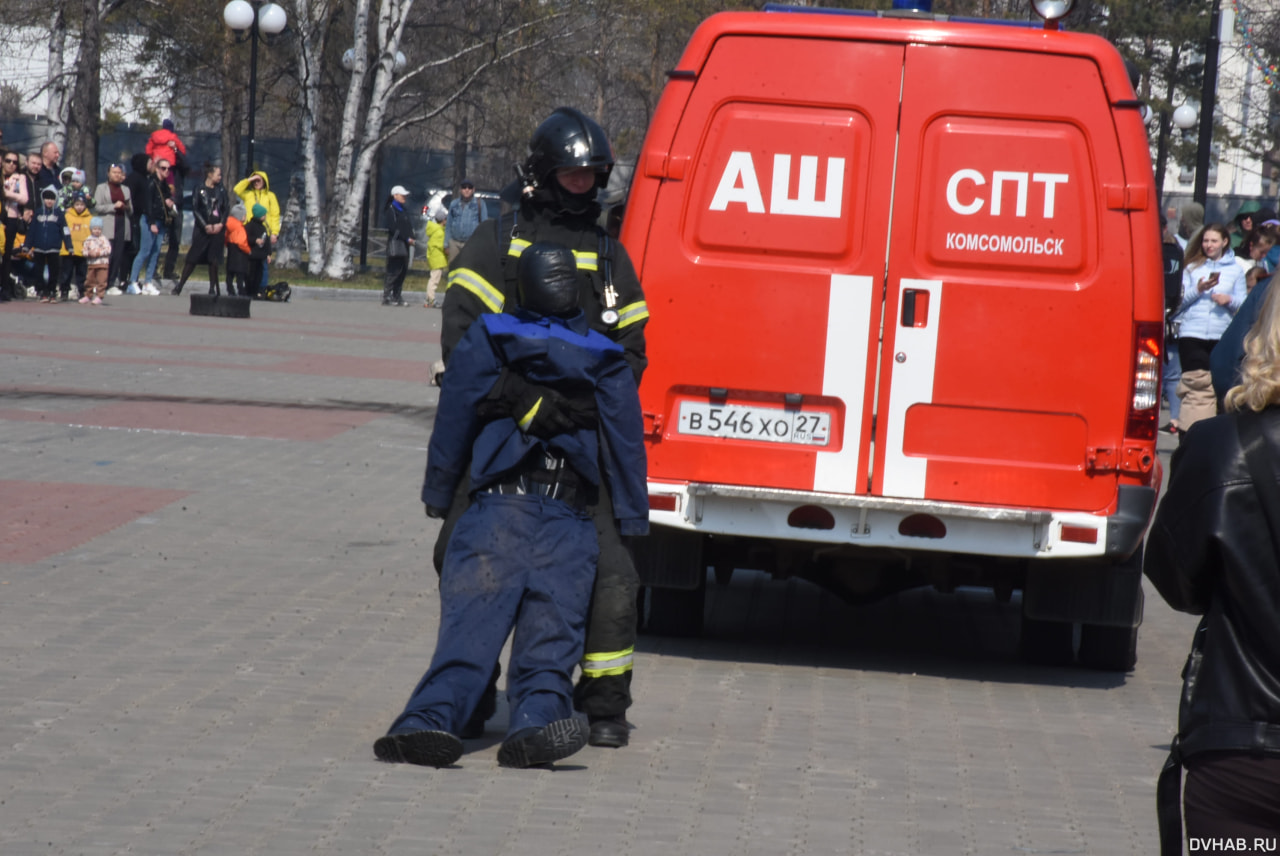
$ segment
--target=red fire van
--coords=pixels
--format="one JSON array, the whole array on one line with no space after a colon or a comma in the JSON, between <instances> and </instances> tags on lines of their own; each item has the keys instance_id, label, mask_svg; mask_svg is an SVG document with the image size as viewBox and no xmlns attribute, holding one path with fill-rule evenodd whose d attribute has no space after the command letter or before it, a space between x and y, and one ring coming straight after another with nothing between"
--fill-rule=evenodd
<instances>
[{"instance_id":1,"label":"red fire van","mask_svg":"<svg viewBox=\"0 0 1280 856\"><path fill-rule=\"evenodd\" d=\"M1144 122L1125 65L1112 45L1094 36L941 17L790 9L713 15L695 32L656 109L634 177L622 238L639 268L652 318L647 329L650 363L641 391L648 445L652 535L636 547L642 581L651 588L650 625L664 632L699 632L708 565L722 581L735 567L806 576L850 599L869 599L917 585L991 587L1001 599L1022 590L1024 654L1037 661L1072 660L1107 669L1131 668L1142 614L1141 550L1161 478L1155 449L1163 316L1158 214Z\"/></svg>"}]
</instances>

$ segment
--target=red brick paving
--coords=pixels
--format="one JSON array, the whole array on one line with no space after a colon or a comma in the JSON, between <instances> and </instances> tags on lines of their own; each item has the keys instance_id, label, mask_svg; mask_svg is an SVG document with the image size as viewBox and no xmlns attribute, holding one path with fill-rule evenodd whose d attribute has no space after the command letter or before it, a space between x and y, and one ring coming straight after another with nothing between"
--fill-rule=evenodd
<instances>
[{"instance_id":1,"label":"red brick paving","mask_svg":"<svg viewBox=\"0 0 1280 856\"><path fill-rule=\"evenodd\" d=\"M0 563L26 563L37 562L79 546L122 525L186 497L188 492L175 490L97 485L0 480L0 507L7 510L0 522Z\"/></svg>"}]
</instances>

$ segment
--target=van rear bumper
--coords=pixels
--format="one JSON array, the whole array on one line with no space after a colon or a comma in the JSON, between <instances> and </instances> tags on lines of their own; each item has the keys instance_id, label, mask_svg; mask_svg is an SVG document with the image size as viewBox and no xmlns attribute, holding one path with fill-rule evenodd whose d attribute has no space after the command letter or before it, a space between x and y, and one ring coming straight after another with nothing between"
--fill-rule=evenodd
<instances>
[{"instance_id":1,"label":"van rear bumper","mask_svg":"<svg viewBox=\"0 0 1280 856\"><path fill-rule=\"evenodd\" d=\"M650 509L650 521L654 524L708 534L800 541L818 544L847 544L872 547L1025 558L1105 558L1117 561L1128 557L1140 545L1157 499L1154 487L1120 485L1117 512L1107 517L1086 513L958 504L917 500L700 483L680 484L649 481L649 496L666 499L659 506L676 501L674 510ZM835 522L829 529L794 525L793 511L814 506L825 510ZM908 518L924 514L944 524L941 536L933 525L929 536L902 534L913 530Z\"/></svg>"}]
</instances>

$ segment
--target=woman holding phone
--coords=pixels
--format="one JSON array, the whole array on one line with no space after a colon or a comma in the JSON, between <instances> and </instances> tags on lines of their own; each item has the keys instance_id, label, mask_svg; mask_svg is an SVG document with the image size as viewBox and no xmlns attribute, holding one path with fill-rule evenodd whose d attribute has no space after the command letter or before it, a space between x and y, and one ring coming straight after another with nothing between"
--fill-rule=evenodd
<instances>
[{"instance_id":1,"label":"woman holding phone","mask_svg":"<svg viewBox=\"0 0 1280 856\"><path fill-rule=\"evenodd\" d=\"M1182 302L1176 317L1182 374L1176 393L1182 402L1178 431L1185 432L1196 422L1216 415L1217 410L1210 372L1210 353L1228 326L1247 295L1245 278L1233 255L1225 225L1211 223L1188 241L1183 278Z\"/></svg>"}]
</instances>

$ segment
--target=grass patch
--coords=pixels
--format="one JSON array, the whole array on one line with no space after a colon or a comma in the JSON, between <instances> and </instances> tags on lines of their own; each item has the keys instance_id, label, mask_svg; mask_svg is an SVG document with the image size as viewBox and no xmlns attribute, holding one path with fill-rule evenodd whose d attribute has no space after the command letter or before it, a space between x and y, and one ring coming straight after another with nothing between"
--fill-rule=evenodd
<instances>
[{"instance_id":1,"label":"grass patch","mask_svg":"<svg viewBox=\"0 0 1280 856\"><path fill-rule=\"evenodd\" d=\"M384 266L380 264L370 264L368 270L362 273L357 271L350 280L336 280L310 274L299 268L270 265L270 280L274 282L285 281L291 286L305 286L382 291L384 276ZM424 260L417 257L405 280L403 292L417 292L425 294L429 273ZM198 265L196 271L192 276L193 281L205 278L204 265ZM176 269L181 271L185 263L185 253Z\"/></svg>"}]
</instances>

